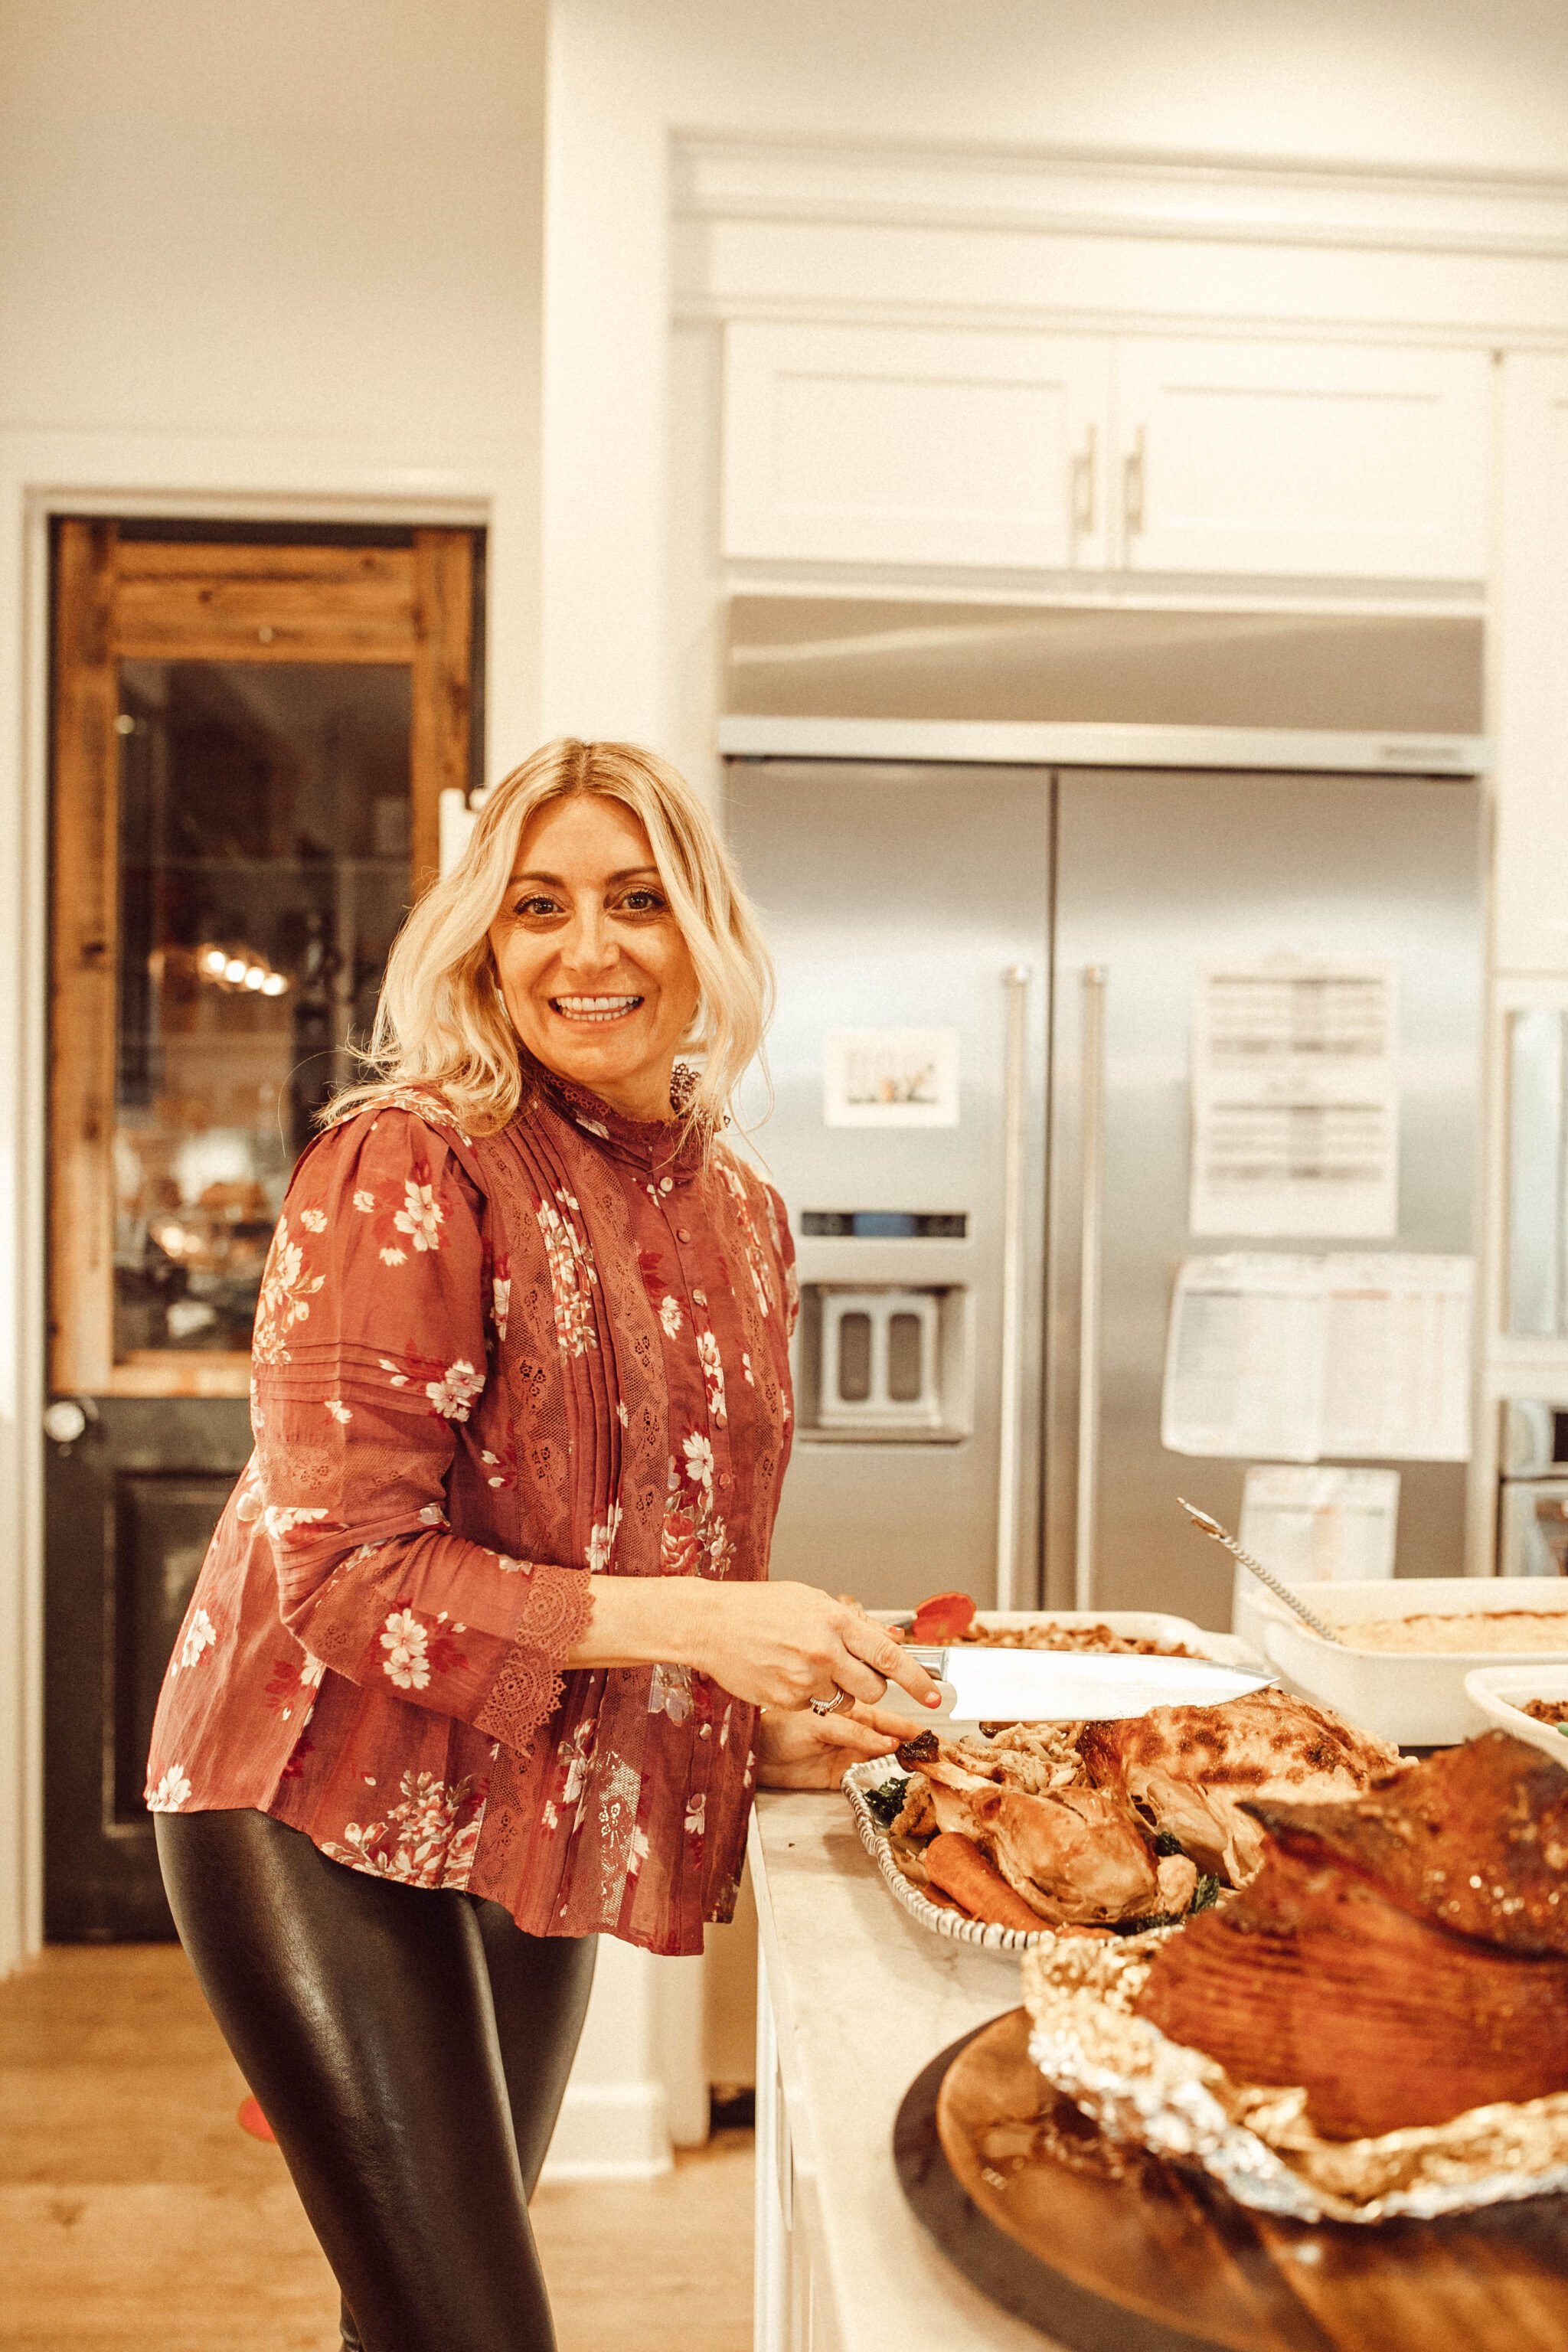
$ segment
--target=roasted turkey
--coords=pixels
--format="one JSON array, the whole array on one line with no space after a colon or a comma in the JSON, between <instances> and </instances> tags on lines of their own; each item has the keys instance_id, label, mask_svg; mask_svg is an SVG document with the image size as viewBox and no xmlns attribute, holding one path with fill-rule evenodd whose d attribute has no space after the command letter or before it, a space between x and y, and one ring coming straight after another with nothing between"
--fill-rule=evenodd
<instances>
[{"instance_id":1,"label":"roasted turkey","mask_svg":"<svg viewBox=\"0 0 1568 2352\"><path fill-rule=\"evenodd\" d=\"M1360 1796L1377 1776L1400 1769L1399 1751L1303 1699L1271 1686L1217 1706L1163 1706L1138 1718L1086 1723L1078 1737L1078 1754L1093 1786L1121 1794L1155 1830L1166 1832L1205 1869L1238 1886L1255 1872L1262 1853L1263 1827L1247 1808L1250 1801L1279 1800L1321 1803Z\"/></svg>"},{"instance_id":2,"label":"roasted turkey","mask_svg":"<svg viewBox=\"0 0 1568 2352\"><path fill-rule=\"evenodd\" d=\"M1186 1913L1204 1871L1237 1885L1257 1864L1264 1831L1242 1807L1248 1798L1337 1799L1357 1795L1398 1762L1397 1751L1352 1730L1319 1707L1268 1691L1212 1707L1167 1707L1129 1721L1010 1727L992 1740L945 1740L928 1729L899 1749L900 1759L914 1776L892 1834L917 1841L940 1830L969 1836L1047 1925L1106 1926Z\"/></svg>"},{"instance_id":3,"label":"roasted turkey","mask_svg":"<svg viewBox=\"0 0 1568 2352\"><path fill-rule=\"evenodd\" d=\"M900 1759L918 1767L925 1786L935 1829L968 1835L1044 1921L1101 1925L1172 1907L1161 1894L1160 1862L1148 1832L1117 1800L1086 1785L1073 1758L1059 1759L1022 1747L984 1748L979 1742L945 1743L928 1732L905 1744ZM1190 1866L1183 1908L1190 1898L1196 1874ZM901 1814L894 1831L911 1826Z\"/></svg>"}]
</instances>

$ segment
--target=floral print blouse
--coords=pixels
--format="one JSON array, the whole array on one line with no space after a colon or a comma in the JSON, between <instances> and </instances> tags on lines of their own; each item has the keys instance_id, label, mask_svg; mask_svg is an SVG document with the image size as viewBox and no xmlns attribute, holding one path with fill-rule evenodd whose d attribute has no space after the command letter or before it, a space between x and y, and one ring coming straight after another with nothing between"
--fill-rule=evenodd
<instances>
[{"instance_id":1,"label":"floral print blouse","mask_svg":"<svg viewBox=\"0 0 1568 2352\"><path fill-rule=\"evenodd\" d=\"M535 1935L607 1932L660 1953L700 1951L704 1920L731 1916L752 1790L755 1709L682 1666L563 1672L588 1615L587 1572L763 1579L790 1440L789 1337L795 1309L792 1248L779 1198L721 1142L623 1117L526 1059L522 1108L500 1134L470 1139L435 1098L415 1094L358 1114L318 1139L298 1163L266 1266L253 1347L253 1455L220 1519L170 1662L154 1723L146 1801L154 1811L254 1808L299 1829L344 1865L425 1888L463 1888L498 1902Z\"/></svg>"}]
</instances>

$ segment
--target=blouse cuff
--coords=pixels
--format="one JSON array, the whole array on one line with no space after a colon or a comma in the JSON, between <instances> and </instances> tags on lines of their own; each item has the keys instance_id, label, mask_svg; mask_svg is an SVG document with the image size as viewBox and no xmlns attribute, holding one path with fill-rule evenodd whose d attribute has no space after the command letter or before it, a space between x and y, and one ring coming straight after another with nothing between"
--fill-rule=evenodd
<instances>
[{"instance_id":1,"label":"blouse cuff","mask_svg":"<svg viewBox=\"0 0 1568 2352\"><path fill-rule=\"evenodd\" d=\"M526 1595L514 1629L511 1645L500 1664L488 1695L475 1720L477 1729L515 1752L525 1754L538 1727L554 1710L562 1697L564 1664L568 1653L586 1632L593 1611L588 1572L548 1562L530 1565Z\"/></svg>"}]
</instances>

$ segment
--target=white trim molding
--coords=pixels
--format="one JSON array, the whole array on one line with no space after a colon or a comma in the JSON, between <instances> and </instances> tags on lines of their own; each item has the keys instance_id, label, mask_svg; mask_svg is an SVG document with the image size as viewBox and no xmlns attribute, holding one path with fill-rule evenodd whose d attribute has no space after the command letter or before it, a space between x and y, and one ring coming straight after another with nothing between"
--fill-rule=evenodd
<instances>
[{"instance_id":1,"label":"white trim molding","mask_svg":"<svg viewBox=\"0 0 1568 2352\"><path fill-rule=\"evenodd\" d=\"M630 2081L605 2084L572 2083L568 2084L541 2179L547 2186L586 2180L628 2180L654 2179L670 2171L672 2160L664 2090L656 2083Z\"/></svg>"},{"instance_id":2,"label":"white trim molding","mask_svg":"<svg viewBox=\"0 0 1568 2352\"><path fill-rule=\"evenodd\" d=\"M1568 178L1383 171L1133 154L1011 152L693 135L676 137L673 205L677 220L715 219L1026 231L1041 234L1342 247L1568 260Z\"/></svg>"}]
</instances>

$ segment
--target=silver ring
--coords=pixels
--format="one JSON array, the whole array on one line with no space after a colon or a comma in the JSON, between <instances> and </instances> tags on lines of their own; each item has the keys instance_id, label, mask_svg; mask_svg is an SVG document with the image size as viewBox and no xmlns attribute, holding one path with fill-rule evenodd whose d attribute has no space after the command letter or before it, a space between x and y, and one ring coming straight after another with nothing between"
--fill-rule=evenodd
<instances>
[{"instance_id":1,"label":"silver ring","mask_svg":"<svg viewBox=\"0 0 1568 2352\"><path fill-rule=\"evenodd\" d=\"M820 1716L826 1716L853 1702L851 1696L841 1687L837 1687L833 1698L826 1700L814 1697L809 1703L812 1711Z\"/></svg>"}]
</instances>

